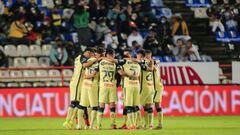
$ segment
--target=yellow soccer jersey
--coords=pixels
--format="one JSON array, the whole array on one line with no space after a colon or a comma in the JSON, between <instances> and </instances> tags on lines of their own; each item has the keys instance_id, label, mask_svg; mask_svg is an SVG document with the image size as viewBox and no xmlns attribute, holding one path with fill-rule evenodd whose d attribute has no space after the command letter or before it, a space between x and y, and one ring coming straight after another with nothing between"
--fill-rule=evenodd
<instances>
[{"instance_id":1,"label":"yellow soccer jersey","mask_svg":"<svg viewBox=\"0 0 240 135\"><path fill-rule=\"evenodd\" d=\"M163 89L163 85L161 81L160 70L160 65L159 64L155 64L155 69L153 73L154 85L155 90L158 91L162 90Z\"/></svg>"},{"instance_id":2,"label":"yellow soccer jersey","mask_svg":"<svg viewBox=\"0 0 240 135\"><path fill-rule=\"evenodd\" d=\"M81 83L83 79L83 75L82 75L84 71L82 70L84 70L82 64L86 62L87 62L88 58L87 58L84 56L79 55L79 56L75 58L74 67L74 72L70 82L70 86L71 100L78 100L78 98L80 90L79 90L81 86Z\"/></svg>"},{"instance_id":3,"label":"yellow soccer jersey","mask_svg":"<svg viewBox=\"0 0 240 135\"><path fill-rule=\"evenodd\" d=\"M149 71L147 71L147 67L148 67L150 61L148 61L144 60L141 64L142 66L141 81L141 90L146 89L150 89L150 90L154 89L153 83L154 85L153 76L153 72Z\"/></svg>"},{"instance_id":4,"label":"yellow soccer jersey","mask_svg":"<svg viewBox=\"0 0 240 135\"><path fill-rule=\"evenodd\" d=\"M94 78L89 79L85 79L83 80L82 89L89 88L91 88L94 83L97 83L95 82L99 80L95 80L98 79L96 75ZM97 62L95 63L91 66L85 69L84 73L86 74L90 74L98 68L98 66ZM90 59L89 57L88 62L90 61L94 61L97 59L93 57L91 58Z\"/></svg>"},{"instance_id":5,"label":"yellow soccer jersey","mask_svg":"<svg viewBox=\"0 0 240 135\"><path fill-rule=\"evenodd\" d=\"M116 81L115 74L116 76L117 67L115 63L110 62L106 60L103 60L99 62L99 86L103 88L115 88L116 86Z\"/></svg>"},{"instance_id":6,"label":"yellow soccer jersey","mask_svg":"<svg viewBox=\"0 0 240 135\"><path fill-rule=\"evenodd\" d=\"M139 64L135 62L134 62L131 60L125 60L124 65L123 63L122 68L126 74L127 73L129 75L135 75L140 76L141 72L141 68ZM123 82L123 86L121 87L130 87L128 86L135 87L139 87L140 85L139 79L135 80L132 79L128 77L124 77Z\"/></svg>"}]
</instances>

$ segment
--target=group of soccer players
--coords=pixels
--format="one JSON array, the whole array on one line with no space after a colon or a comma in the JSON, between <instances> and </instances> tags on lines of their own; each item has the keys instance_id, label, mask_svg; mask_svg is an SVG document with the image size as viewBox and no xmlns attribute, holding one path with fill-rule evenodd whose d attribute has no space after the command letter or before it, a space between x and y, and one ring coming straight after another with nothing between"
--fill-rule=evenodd
<instances>
[{"instance_id":1,"label":"group of soccer players","mask_svg":"<svg viewBox=\"0 0 240 135\"><path fill-rule=\"evenodd\" d=\"M136 59L131 57L131 49L124 50L124 58L119 60L115 59L115 51L111 49L104 50L106 49L100 47L96 48L88 48L80 55L75 59L74 72L70 84L70 89L71 103L68 109L66 120L63 125L68 129L102 129L102 120L106 103L110 106L110 113L111 129L118 129L116 125L116 104L118 99L117 96L117 84L122 85L124 109L123 111L124 121L123 126L119 129L128 129L132 130L136 129L161 129L163 125L163 115L161 105L163 88L163 84L161 82L159 68L159 61L152 59L151 51L147 50L138 50ZM153 126L153 120L154 116L152 106L154 105L157 112L158 124L155 128ZM144 116L142 118L140 109L142 106L144 110ZM96 120L96 128L94 126ZM74 121L77 117L77 122Z\"/></svg>"}]
</instances>

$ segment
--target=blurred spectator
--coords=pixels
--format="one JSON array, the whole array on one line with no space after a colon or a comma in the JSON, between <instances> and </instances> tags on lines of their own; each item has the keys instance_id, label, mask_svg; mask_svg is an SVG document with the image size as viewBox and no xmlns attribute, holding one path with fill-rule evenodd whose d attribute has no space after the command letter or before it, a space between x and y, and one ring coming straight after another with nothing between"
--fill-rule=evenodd
<instances>
[{"instance_id":1,"label":"blurred spectator","mask_svg":"<svg viewBox=\"0 0 240 135\"><path fill-rule=\"evenodd\" d=\"M117 33L115 29L112 29L112 30L108 32L105 36L105 41L104 39L105 47L106 48L110 48L116 50L118 47L119 43Z\"/></svg>"},{"instance_id":2,"label":"blurred spectator","mask_svg":"<svg viewBox=\"0 0 240 135\"><path fill-rule=\"evenodd\" d=\"M28 44L27 34L28 32L26 26L24 25L25 21L25 17L23 16L19 16L19 19L18 19L11 24L8 37L9 37L10 41L15 44L22 44L20 43Z\"/></svg>"},{"instance_id":3,"label":"blurred spectator","mask_svg":"<svg viewBox=\"0 0 240 135\"><path fill-rule=\"evenodd\" d=\"M131 53L132 57L136 57L137 56L137 52L141 49L141 45L139 45L137 41L133 41L132 44L132 55Z\"/></svg>"},{"instance_id":4,"label":"blurred spectator","mask_svg":"<svg viewBox=\"0 0 240 135\"><path fill-rule=\"evenodd\" d=\"M18 15L21 14L25 14L26 13L25 4L24 0L16 0L12 5L9 10L9 11L12 15L12 19L14 20L17 19Z\"/></svg>"},{"instance_id":5,"label":"blurred spectator","mask_svg":"<svg viewBox=\"0 0 240 135\"><path fill-rule=\"evenodd\" d=\"M201 61L201 58L198 51L198 46L193 44L191 40L188 40L187 43L187 55L190 59L192 61Z\"/></svg>"},{"instance_id":6,"label":"blurred spectator","mask_svg":"<svg viewBox=\"0 0 240 135\"><path fill-rule=\"evenodd\" d=\"M160 46L158 41L156 37L156 32L155 32L152 30L151 29L145 40L143 46L144 49L150 50L152 51L152 55L155 56L159 54L159 50L160 51L162 50L161 46Z\"/></svg>"},{"instance_id":7,"label":"blurred spectator","mask_svg":"<svg viewBox=\"0 0 240 135\"><path fill-rule=\"evenodd\" d=\"M1 16L4 12L4 8L5 8L4 4L2 0L0 0L0 18L1 20Z\"/></svg>"},{"instance_id":8,"label":"blurred spectator","mask_svg":"<svg viewBox=\"0 0 240 135\"><path fill-rule=\"evenodd\" d=\"M186 61L187 59L186 54L187 56L187 48L185 44L184 43L183 39L178 39L176 43L176 46L173 48L172 49L173 54L176 58L177 56L178 61Z\"/></svg>"},{"instance_id":9,"label":"blurred spectator","mask_svg":"<svg viewBox=\"0 0 240 135\"><path fill-rule=\"evenodd\" d=\"M26 21L27 21L34 25L34 29L35 27L36 29L37 21L41 21L42 20L42 16L40 11L36 3L35 4L35 0L30 0L28 4L26 6Z\"/></svg>"},{"instance_id":10,"label":"blurred spectator","mask_svg":"<svg viewBox=\"0 0 240 135\"><path fill-rule=\"evenodd\" d=\"M83 6L85 5L81 5L76 7L75 12L73 16L74 22L74 26L77 30L78 35L79 45L88 46L92 43L90 42L92 37L90 29L88 26L89 22L89 13L85 10L89 7Z\"/></svg>"},{"instance_id":11,"label":"blurred spectator","mask_svg":"<svg viewBox=\"0 0 240 135\"><path fill-rule=\"evenodd\" d=\"M54 8L52 11L51 20L52 18L52 24L54 32L55 36L56 35L61 32L62 23L62 19L60 14L59 13L58 9L55 7Z\"/></svg>"},{"instance_id":12,"label":"blurred spectator","mask_svg":"<svg viewBox=\"0 0 240 135\"><path fill-rule=\"evenodd\" d=\"M135 41L141 46L143 45L143 39L141 35L139 33L137 29L138 28L134 28L133 27L132 32L128 37L127 42L128 47L132 47L132 42Z\"/></svg>"},{"instance_id":13,"label":"blurred spectator","mask_svg":"<svg viewBox=\"0 0 240 135\"><path fill-rule=\"evenodd\" d=\"M46 16L45 15L44 20L41 26L40 26L38 31L41 33L41 37L42 43L50 43L53 39L54 41L54 37L52 33L52 26L51 28L50 18Z\"/></svg>"},{"instance_id":14,"label":"blurred spectator","mask_svg":"<svg viewBox=\"0 0 240 135\"><path fill-rule=\"evenodd\" d=\"M103 39L104 39L104 34L106 34L109 29L106 23L106 22L105 18L101 17L100 18L98 22L97 24L96 21L92 21L91 23L91 27L94 32L95 36L95 41L97 41L97 42Z\"/></svg>"},{"instance_id":15,"label":"blurred spectator","mask_svg":"<svg viewBox=\"0 0 240 135\"><path fill-rule=\"evenodd\" d=\"M154 7L164 7L163 1L161 0L150 0L151 2L151 6Z\"/></svg>"},{"instance_id":16,"label":"blurred spectator","mask_svg":"<svg viewBox=\"0 0 240 135\"><path fill-rule=\"evenodd\" d=\"M8 67L8 58L7 57L1 49L0 51L0 67Z\"/></svg>"},{"instance_id":17,"label":"blurred spectator","mask_svg":"<svg viewBox=\"0 0 240 135\"><path fill-rule=\"evenodd\" d=\"M212 28L212 32L221 31L221 32L225 32L225 30L224 26L221 21L220 18L219 18L215 16L212 16L208 19L210 19L210 25Z\"/></svg>"},{"instance_id":18,"label":"blurred spectator","mask_svg":"<svg viewBox=\"0 0 240 135\"><path fill-rule=\"evenodd\" d=\"M177 16L172 16L171 19L172 27L172 31L171 36L179 36L183 35L185 36L189 36L189 34L188 27L186 23L182 18L183 17Z\"/></svg>"},{"instance_id":19,"label":"blurred spectator","mask_svg":"<svg viewBox=\"0 0 240 135\"><path fill-rule=\"evenodd\" d=\"M50 51L50 61L51 65L56 66L60 66L65 65L68 59L68 54L66 49L64 45L63 44L63 43L59 37L56 37L56 44L52 45L52 47Z\"/></svg>"}]
</instances>

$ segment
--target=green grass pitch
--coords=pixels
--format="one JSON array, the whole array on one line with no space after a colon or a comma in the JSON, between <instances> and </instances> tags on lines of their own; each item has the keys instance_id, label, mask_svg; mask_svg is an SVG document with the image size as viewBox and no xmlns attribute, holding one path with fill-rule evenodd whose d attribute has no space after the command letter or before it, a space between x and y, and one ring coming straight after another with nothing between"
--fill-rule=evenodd
<instances>
[{"instance_id":1,"label":"green grass pitch","mask_svg":"<svg viewBox=\"0 0 240 135\"><path fill-rule=\"evenodd\" d=\"M62 127L62 124L64 120L63 118L0 118L0 135L41 135L39 134L48 135L240 135L240 116L212 116L208 117L164 117L164 129L160 130L137 130L133 131L125 130L108 130L109 124L109 120L104 118L103 125L104 125L103 130L99 131L95 130L67 130ZM118 126L121 126L122 119L118 117L117 122Z\"/></svg>"}]
</instances>

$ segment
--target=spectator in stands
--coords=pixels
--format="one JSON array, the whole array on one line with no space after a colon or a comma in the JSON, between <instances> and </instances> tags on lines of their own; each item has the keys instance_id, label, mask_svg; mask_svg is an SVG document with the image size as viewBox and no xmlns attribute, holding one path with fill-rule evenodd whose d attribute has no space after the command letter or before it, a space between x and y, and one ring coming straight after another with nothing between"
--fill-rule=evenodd
<instances>
[{"instance_id":1,"label":"spectator in stands","mask_svg":"<svg viewBox=\"0 0 240 135\"><path fill-rule=\"evenodd\" d=\"M26 21L27 21L34 25L34 29L35 27L36 29L37 21L42 21L43 16L40 11L36 3L35 4L35 0L30 0L28 4L26 6Z\"/></svg>"},{"instance_id":2,"label":"spectator in stands","mask_svg":"<svg viewBox=\"0 0 240 135\"><path fill-rule=\"evenodd\" d=\"M89 46L91 43L91 39L92 37L90 29L88 26L89 22L89 14L87 10L88 8L84 3L80 3L80 4L81 5L76 7L75 12L73 16L74 22L74 27L76 28L78 35L79 45L84 46Z\"/></svg>"},{"instance_id":3,"label":"spectator in stands","mask_svg":"<svg viewBox=\"0 0 240 135\"><path fill-rule=\"evenodd\" d=\"M110 48L116 50L118 47L119 43L117 34L116 29L113 28L113 29L106 34L105 33L105 38L104 42L105 44L105 48Z\"/></svg>"},{"instance_id":4,"label":"spectator in stands","mask_svg":"<svg viewBox=\"0 0 240 135\"><path fill-rule=\"evenodd\" d=\"M11 24L8 37L9 37L10 41L15 44L28 44L28 40L27 37L28 31L25 25L24 26L25 21L25 17L23 15L19 16L19 19L18 19Z\"/></svg>"},{"instance_id":5,"label":"spectator in stands","mask_svg":"<svg viewBox=\"0 0 240 135\"><path fill-rule=\"evenodd\" d=\"M56 35L59 35L57 34L61 32L62 23L62 19L60 14L59 13L58 8L54 7L53 11L52 9L51 21L52 19L52 24L55 36Z\"/></svg>"},{"instance_id":6,"label":"spectator in stands","mask_svg":"<svg viewBox=\"0 0 240 135\"><path fill-rule=\"evenodd\" d=\"M128 36L127 43L128 47L132 47L132 42L135 41L141 46L143 45L143 39L141 35L139 33L137 29L138 28L132 28L132 33Z\"/></svg>"},{"instance_id":7,"label":"spectator in stands","mask_svg":"<svg viewBox=\"0 0 240 135\"><path fill-rule=\"evenodd\" d=\"M52 29L50 21L50 18L46 16L45 15L44 20L42 24L39 28L39 32L41 35L42 44L43 43L50 43L53 39L54 41L54 37L52 33Z\"/></svg>"},{"instance_id":8,"label":"spectator in stands","mask_svg":"<svg viewBox=\"0 0 240 135\"><path fill-rule=\"evenodd\" d=\"M208 19L210 19L210 27L212 27L212 32L214 32L218 31L225 32L225 30L224 26L221 21L219 17L216 16L212 16Z\"/></svg>"},{"instance_id":9,"label":"spectator in stands","mask_svg":"<svg viewBox=\"0 0 240 135\"><path fill-rule=\"evenodd\" d=\"M105 38L104 37L104 36L107 32L108 30L109 32L109 29L106 23L106 19L104 17L100 17L98 21L98 22L97 24L95 20L93 23L94 23L93 25L95 26L92 26L92 30L94 31L95 35L95 41L99 42L100 41Z\"/></svg>"},{"instance_id":10,"label":"spectator in stands","mask_svg":"<svg viewBox=\"0 0 240 135\"><path fill-rule=\"evenodd\" d=\"M147 35L143 44L143 48L149 50L153 51L152 52L152 55L155 56L159 54L160 53L158 52L162 50L160 46L156 36L157 36L156 32L152 29L151 29L148 35Z\"/></svg>"},{"instance_id":11,"label":"spectator in stands","mask_svg":"<svg viewBox=\"0 0 240 135\"><path fill-rule=\"evenodd\" d=\"M240 0L236 0L236 3L233 8L233 11L235 15L235 18L234 19L238 22L239 26L238 24L238 30L240 33Z\"/></svg>"},{"instance_id":12,"label":"spectator in stands","mask_svg":"<svg viewBox=\"0 0 240 135\"><path fill-rule=\"evenodd\" d=\"M68 59L68 54L66 49L63 43L60 38L61 37L56 37L55 41L56 43L57 44L52 45L52 47L50 51L50 62L52 66L60 66L65 65Z\"/></svg>"},{"instance_id":13,"label":"spectator in stands","mask_svg":"<svg viewBox=\"0 0 240 135\"><path fill-rule=\"evenodd\" d=\"M16 0L10 8L9 11L11 13L12 17L13 20L17 19L19 14L25 14L26 13L25 4L24 0Z\"/></svg>"},{"instance_id":14,"label":"spectator in stands","mask_svg":"<svg viewBox=\"0 0 240 135\"><path fill-rule=\"evenodd\" d=\"M4 8L5 8L4 4L2 0L0 0L0 18L1 20L1 16L4 12Z\"/></svg>"},{"instance_id":15,"label":"spectator in stands","mask_svg":"<svg viewBox=\"0 0 240 135\"><path fill-rule=\"evenodd\" d=\"M171 19L172 27L172 31L171 36L180 36L184 35L185 36L189 36L189 34L188 27L186 23L182 18L183 17L177 16L172 16Z\"/></svg>"},{"instance_id":16,"label":"spectator in stands","mask_svg":"<svg viewBox=\"0 0 240 135\"><path fill-rule=\"evenodd\" d=\"M184 45L184 40L182 39L178 39L176 43L176 45L173 49L172 47L172 52L174 56L179 60L177 61L186 61L187 59L186 54L187 56L187 48L185 44Z\"/></svg>"},{"instance_id":17,"label":"spectator in stands","mask_svg":"<svg viewBox=\"0 0 240 135\"><path fill-rule=\"evenodd\" d=\"M188 40L187 43L187 55L190 59L192 61L201 61L201 58L198 51L198 46L193 44L192 41L193 40Z\"/></svg>"},{"instance_id":18,"label":"spectator in stands","mask_svg":"<svg viewBox=\"0 0 240 135\"><path fill-rule=\"evenodd\" d=\"M0 51L0 67L8 67L8 58L7 57L1 49Z\"/></svg>"},{"instance_id":19,"label":"spectator in stands","mask_svg":"<svg viewBox=\"0 0 240 135\"><path fill-rule=\"evenodd\" d=\"M137 41L133 41L132 44L132 55L131 53L132 57L136 57L137 56L137 52L142 48L140 44L139 45Z\"/></svg>"}]
</instances>

